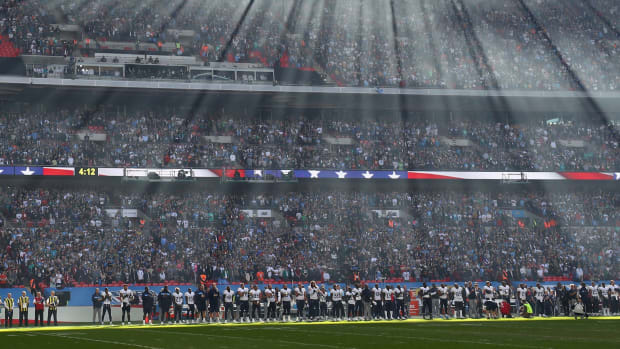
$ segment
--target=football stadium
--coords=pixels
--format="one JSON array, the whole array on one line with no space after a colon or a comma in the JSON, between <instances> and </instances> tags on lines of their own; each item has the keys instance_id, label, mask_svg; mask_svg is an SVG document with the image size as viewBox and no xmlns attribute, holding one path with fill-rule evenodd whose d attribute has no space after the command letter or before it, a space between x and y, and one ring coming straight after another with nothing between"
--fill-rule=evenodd
<instances>
[{"instance_id":1,"label":"football stadium","mask_svg":"<svg viewBox=\"0 0 620 349\"><path fill-rule=\"evenodd\" d=\"M450 347L573 348L620 347L620 1L609 0L0 0L0 342L3 348L375 348Z\"/></svg>"}]
</instances>

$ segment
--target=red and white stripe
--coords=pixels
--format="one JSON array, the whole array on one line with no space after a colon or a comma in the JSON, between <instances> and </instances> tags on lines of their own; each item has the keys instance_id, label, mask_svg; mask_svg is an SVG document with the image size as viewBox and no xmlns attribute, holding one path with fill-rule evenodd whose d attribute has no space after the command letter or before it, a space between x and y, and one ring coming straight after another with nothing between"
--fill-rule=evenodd
<instances>
[{"instance_id":1,"label":"red and white stripe","mask_svg":"<svg viewBox=\"0 0 620 349\"><path fill-rule=\"evenodd\" d=\"M76 170L72 167L43 167L43 175L46 176L74 176Z\"/></svg>"},{"instance_id":2,"label":"red and white stripe","mask_svg":"<svg viewBox=\"0 0 620 349\"><path fill-rule=\"evenodd\" d=\"M408 171L408 179L429 179L436 180L440 179L449 180L501 180L508 177L511 178L519 177L523 173L527 180L582 180L616 180L620 179L620 173L595 172L519 172L517 171L503 172L467 171Z\"/></svg>"}]
</instances>

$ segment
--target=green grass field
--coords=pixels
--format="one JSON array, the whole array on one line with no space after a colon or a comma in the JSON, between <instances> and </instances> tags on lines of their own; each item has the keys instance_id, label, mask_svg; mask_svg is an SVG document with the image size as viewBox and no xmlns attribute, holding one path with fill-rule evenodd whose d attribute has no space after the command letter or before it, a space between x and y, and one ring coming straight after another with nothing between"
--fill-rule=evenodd
<instances>
[{"instance_id":1,"label":"green grass field","mask_svg":"<svg viewBox=\"0 0 620 349\"><path fill-rule=\"evenodd\" d=\"M620 348L620 319L592 318L588 320L561 319L505 320L438 320L428 321L420 320L340 323L236 324L123 326L71 326L0 330L0 342L3 348L142 348L150 349L169 348L328 348L445 348L469 348L492 347L527 348Z\"/></svg>"}]
</instances>

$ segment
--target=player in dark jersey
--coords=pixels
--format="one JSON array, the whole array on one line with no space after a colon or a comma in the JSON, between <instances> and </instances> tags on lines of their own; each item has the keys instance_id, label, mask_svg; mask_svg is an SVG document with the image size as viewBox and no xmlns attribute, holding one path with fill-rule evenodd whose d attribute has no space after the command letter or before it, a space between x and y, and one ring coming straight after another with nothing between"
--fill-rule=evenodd
<instances>
[{"instance_id":1,"label":"player in dark jersey","mask_svg":"<svg viewBox=\"0 0 620 349\"><path fill-rule=\"evenodd\" d=\"M209 301L209 322L214 322L212 323L218 322L219 324L220 308L220 293L218 287L217 289L217 284L213 283L211 287L208 292L207 297Z\"/></svg>"},{"instance_id":2,"label":"player in dark jersey","mask_svg":"<svg viewBox=\"0 0 620 349\"><path fill-rule=\"evenodd\" d=\"M160 306L160 319L162 325L166 320L169 322L171 321L170 310L172 303L172 295L169 291L167 286L164 287L158 296L158 302Z\"/></svg>"},{"instance_id":3,"label":"player in dark jersey","mask_svg":"<svg viewBox=\"0 0 620 349\"><path fill-rule=\"evenodd\" d=\"M154 298L150 291L148 287L145 287L145 289L141 296L143 309L143 325L145 325L147 321L147 317L148 319L148 323L152 325L152 316L153 312L152 311L154 302Z\"/></svg>"},{"instance_id":4,"label":"player in dark jersey","mask_svg":"<svg viewBox=\"0 0 620 349\"><path fill-rule=\"evenodd\" d=\"M199 322L206 322L206 309L207 295L204 289L204 285L200 285L198 290L195 292L194 299L198 313L200 314L200 318Z\"/></svg>"}]
</instances>

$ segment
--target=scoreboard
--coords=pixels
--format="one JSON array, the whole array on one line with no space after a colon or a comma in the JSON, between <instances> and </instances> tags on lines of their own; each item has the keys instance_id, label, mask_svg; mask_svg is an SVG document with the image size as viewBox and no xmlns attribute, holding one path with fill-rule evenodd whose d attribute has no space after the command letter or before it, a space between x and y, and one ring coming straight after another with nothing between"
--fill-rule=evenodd
<instances>
[{"instance_id":1,"label":"scoreboard","mask_svg":"<svg viewBox=\"0 0 620 349\"><path fill-rule=\"evenodd\" d=\"M97 176L99 175L98 168L96 167L80 167L75 169L75 176Z\"/></svg>"}]
</instances>

